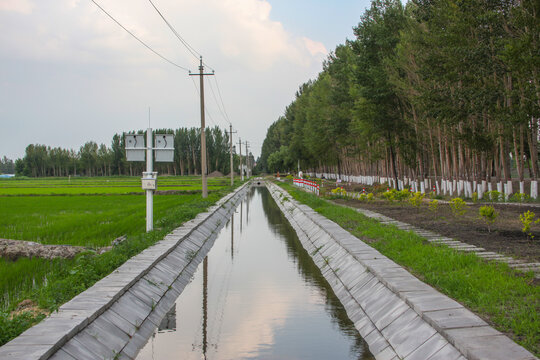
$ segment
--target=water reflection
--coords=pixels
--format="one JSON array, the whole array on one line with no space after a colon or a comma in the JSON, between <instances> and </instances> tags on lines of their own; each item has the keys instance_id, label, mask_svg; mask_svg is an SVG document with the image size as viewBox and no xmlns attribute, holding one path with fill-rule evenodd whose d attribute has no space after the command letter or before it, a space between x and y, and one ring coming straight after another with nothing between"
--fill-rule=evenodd
<instances>
[{"instance_id":1,"label":"water reflection","mask_svg":"<svg viewBox=\"0 0 540 360\"><path fill-rule=\"evenodd\" d=\"M147 345L139 354L138 359L305 359L373 359L339 302L313 262L299 242L293 229L288 224L265 188L254 188L246 199L244 224L244 205L240 204L240 221L235 222L233 216L219 236L213 248L176 303L176 332L156 332Z\"/></svg>"}]
</instances>

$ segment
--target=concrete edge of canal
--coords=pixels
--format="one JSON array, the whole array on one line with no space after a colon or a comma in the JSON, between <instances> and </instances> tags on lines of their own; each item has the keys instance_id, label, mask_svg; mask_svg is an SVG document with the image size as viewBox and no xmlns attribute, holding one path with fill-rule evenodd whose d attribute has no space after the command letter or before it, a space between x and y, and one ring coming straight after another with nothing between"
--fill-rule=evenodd
<instances>
[{"instance_id":1,"label":"concrete edge of canal","mask_svg":"<svg viewBox=\"0 0 540 360\"><path fill-rule=\"evenodd\" d=\"M88 289L60 307L58 311L0 348L0 360L84 359L133 359L148 340L160 321L189 282L197 268L212 246L220 229L224 226L249 188L250 183L246 183L221 199L216 204L172 232L163 239L127 261L120 267Z\"/></svg>"},{"instance_id":2,"label":"concrete edge of canal","mask_svg":"<svg viewBox=\"0 0 540 360\"><path fill-rule=\"evenodd\" d=\"M465 359L514 360L537 359L534 355L503 334L489 326L486 322L460 304L420 281L403 268L333 222L319 214L309 207L298 203L283 189L272 183L266 183L270 193L296 232L303 246L311 256L343 305L349 317L377 360L461 360Z\"/></svg>"}]
</instances>

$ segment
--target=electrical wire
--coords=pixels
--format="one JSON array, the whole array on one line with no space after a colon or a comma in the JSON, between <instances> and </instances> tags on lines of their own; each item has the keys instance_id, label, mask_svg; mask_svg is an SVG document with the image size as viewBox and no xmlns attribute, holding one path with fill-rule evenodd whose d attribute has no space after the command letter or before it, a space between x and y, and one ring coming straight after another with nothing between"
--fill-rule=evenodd
<instances>
[{"instance_id":1,"label":"electrical wire","mask_svg":"<svg viewBox=\"0 0 540 360\"><path fill-rule=\"evenodd\" d=\"M223 109L224 112L229 123L231 123L231 122L225 107L221 93L218 81L217 80L217 75L215 75L214 78L214 80L216 84L216 86L218 93Z\"/></svg>"},{"instance_id":2,"label":"electrical wire","mask_svg":"<svg viewBox=\"0 0 540 360\"><path fill-rule=\"evenodd\" d=\"M208 84L210 88L213 98L216 104L218 109L222 116L225 120L227 122L231 125L231 123L228 119L226 115L220 106L219 102L218 101L213 88L210 80L208 80Z\"/></svg>"},{"instance_id":3,"label":"electrical wire","mask_svg":"<svg viewBox=\"0 0 540 360\"><path fill-rule=\"evenodd\" d=\"M203 56L198 52L184 39L182 37L176 30L167 20L162 13L156 6L152 0L148 0L169 28L180 41L189 52L197 59L198 59Z\"/></svg>"},{"instance_id":4,"label":"electrical wire","mask_svg":"<svg viewBox=\"0 0 540 360\"><path fill-rule=\"evenodd\" d=\"M159 53L153 49L125 27L111 15L102 7L94 0L91 0L94 4L110 18L118 25L134 38L138 41L149 50L151 51L158 56L172 65L189 72L189 69L175 63Z\"/></svg>"},{"instance_id":5,"label":"electrical wire","mask_svg":"<svg viewBox=\"0 0 540 360\"><path fill-rule=\"evenodd\" d=\"M214 126L218 127L218 126L214 120L205 104L204 108L206 116L207 114L208 116L208 117L210 121ZM201 96L198 88L193 77L190 77L195 88L197 95Z\"/></svg>"}]
</instances>

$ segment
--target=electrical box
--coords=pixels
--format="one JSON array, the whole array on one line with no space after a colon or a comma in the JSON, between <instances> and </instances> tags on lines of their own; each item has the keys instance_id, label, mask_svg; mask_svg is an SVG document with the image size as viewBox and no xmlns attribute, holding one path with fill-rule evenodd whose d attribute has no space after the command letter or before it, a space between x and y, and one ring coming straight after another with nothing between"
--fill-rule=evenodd
<instances>
[{"instance_id":1,"label":"electrical box","mask_svg":"<svg viewBox=\"0 0 540 360\"><path fill-rule=\"evenodd\" d=\"M143 172L143 177L141 178L142 184L142 189L145 190L156 190L157 188L157 172Z\"/></svg>"},{"instance_id":2,"label":"electrical box","mask_svg":"<svg viewBox=\"0 0 540 360\"><path fill-rule=\"evenodd\" d=\"M155 161L158 162L174 162L174 138L173 134L156 134L154 139Z\"/></svg>"},{"instance_id":3,"label":"electrical box","mask_svg":"<svg viewBox=\"0 0 540 360\"><path fill-rule=\"evenodd\" d=\"M126 157L127 161L145 161L145 155L146 150L144 138L144 134L125 134L125 143Z\"/></svg>"}]
</instances>

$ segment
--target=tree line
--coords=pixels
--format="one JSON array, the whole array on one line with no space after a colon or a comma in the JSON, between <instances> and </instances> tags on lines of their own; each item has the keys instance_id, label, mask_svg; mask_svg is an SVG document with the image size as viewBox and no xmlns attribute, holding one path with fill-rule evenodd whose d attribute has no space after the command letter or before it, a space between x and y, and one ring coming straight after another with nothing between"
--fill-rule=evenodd
<instances>
[{"instance_id":1,"label":"tree line","mask_svg":"<svg viewBox=\"0 0 540 360\"><path fill-rule=\"evenodd\" d=\"M270 126L263 144L260 162L261 168L271 171L295 169L298 161L303 169L328 173L383 176L395 179L399 178L480 181L507 181L511 179L513 166L520 181L527 175L533 179L538 179L538 121L540 117L540 27L539 22L540 2L534 0L413 0L404 5L398 0L374 0L354 29L355 38L337 46L324 63L320 75L300 87L293 102L286 108L283 116Z\"/></svg>"},{"instance_id":2,"label":"tree line","mask_svg":"<svg viewBox=\"0 0 540 360\"><path fill-rule=\"evenodd\" d=\"M26 147L24 157L15 161L14 168L16 174L33 177L80 175L88 176L139 175L147 168L144 162L126 162L125 145L125 139L123 134L115 134L112 139L110 147L90 141L81 146L78 151L37 144L31 144ZM200 128L180 128L175 130L171 129L155 129L153 134L174 134L174 163L154 162L154 170L161 174L176 175L201 175L201 167ZM228 132L217 127L206 128L207 162L208 173L218 171L224 174L230 174L230 148ZM235 172L238 172L240 160L233 145L233 160ZM144 134L146 140L146 131L140 130L128 132L132 134ZM253 160L251 153L249 157Z\"/></svg>"}]
</instances>

